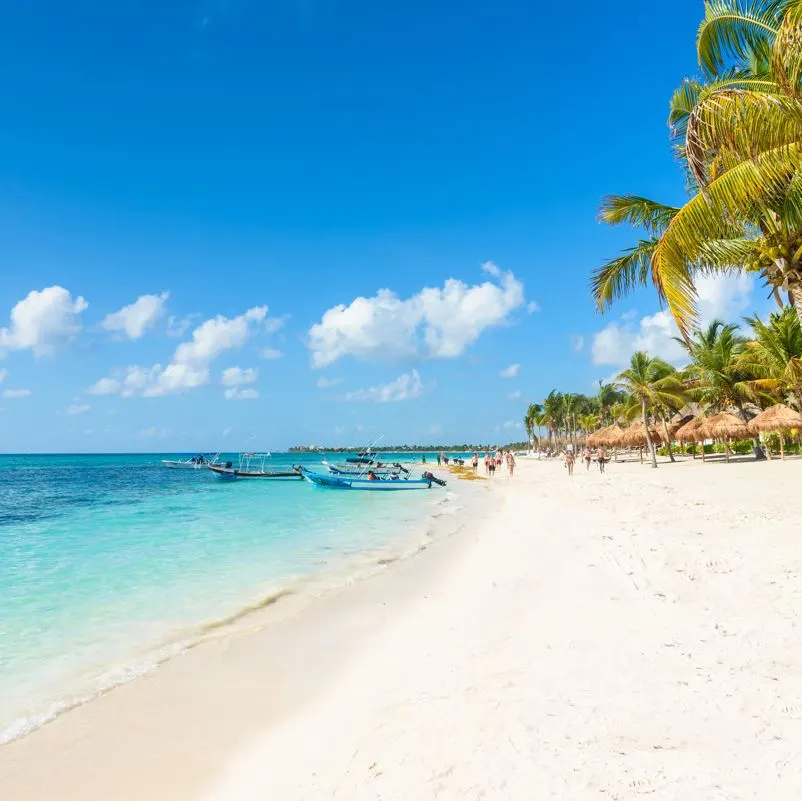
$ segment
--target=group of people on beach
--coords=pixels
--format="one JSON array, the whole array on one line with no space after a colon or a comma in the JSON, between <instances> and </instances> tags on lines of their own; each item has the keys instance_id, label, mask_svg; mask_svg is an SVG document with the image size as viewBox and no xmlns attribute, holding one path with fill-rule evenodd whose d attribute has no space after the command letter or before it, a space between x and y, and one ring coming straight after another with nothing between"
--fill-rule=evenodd
<instances>
[{"instance_id":1,"label":"group of people on beach","mask_svg":"<svg viewBox=\"0 0 802 801\"><path fill-rule=\"evenodd\" d=\"M486 475L491 478L495 476L497 470L500 472L504 465L506 465L509 478L513 477L516 463L514 456L511 451L498 450L493 453L489 452L483 453L481 457L484 463L484 467ZM471 464L474 474L478 473L480 455L478 452L474 452L471 460Z\"/></svg>"},{"instance_id":2,"label":"group of people on beach","mask_svg":"<svg viewBox=\"0 0 802 801\"><path fill-rule=\"evenodd\" d=\"M586 471L590 470L591 465L594 461L598 464L600 473L604 473L606 463L610 460L604 447L593 449L589 447L585 447L581 458L584 459L586 466ZM569 445L565 450L563 455L564 463L568 471L568 476L573 476L575 461L575 455L572 446Z\"/></svg>"}]
</instances>

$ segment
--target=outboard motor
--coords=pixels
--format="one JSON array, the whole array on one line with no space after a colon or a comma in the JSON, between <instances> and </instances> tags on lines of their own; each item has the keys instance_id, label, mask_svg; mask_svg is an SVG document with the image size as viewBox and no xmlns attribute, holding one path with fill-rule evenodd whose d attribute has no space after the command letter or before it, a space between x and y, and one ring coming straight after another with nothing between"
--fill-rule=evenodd
<instances>
[{"instance_id":1,"label":"outboard motor","mask_svg":"<svg viewBox=\"0 0 802 801\"><path fill-rule=\"evenodd\" d=\"M438 478L431 473L432 472L426 472L422 473L422 478L443 487L446 486L446 481Z\"/></svg>"}]
</instances>

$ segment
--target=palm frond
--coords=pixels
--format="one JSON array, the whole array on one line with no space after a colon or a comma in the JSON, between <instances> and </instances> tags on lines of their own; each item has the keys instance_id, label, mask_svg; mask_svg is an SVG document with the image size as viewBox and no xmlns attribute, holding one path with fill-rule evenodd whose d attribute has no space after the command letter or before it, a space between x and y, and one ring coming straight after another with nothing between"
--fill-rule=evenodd
<instances>
[{"instance_id":1,"label":"palm frond","mask_svg":"<svg viewBox=\"0 0 802 801\"><path fill-rule=\"evenodd\" d=\"M765 51L767 43L772 44L779 30L783 11L789 0L709 0L705 5L705 15L697 34L697 52L700 65L708 75L713 76L733 61L739 64L747 65L755 52Z\"/></svg>"},{"instance_id":2,"label":"palm frond","mask_svg":"<svg viewBox=\"0 0 802 801\"><path fill-rule=\"evenodd\" d=\"M802 141L802 106L792 97L745 89L719 89L703 93L687 121L685 152L689 167L697 181L703 186L710 182L711 173L724 171L720 168L711 170L711 163L718 159L720 164L728 169L760 153L776 149L789 144Z\"/></svg>"},{"instance_id":3,"label":"palm frond","mask_svg":"<svg viewBox=\"0 0 802 801\"><path fill-rule=\"evenodd\" d=\"M678 211L677 207L670 206L635 195L608 195L603 198L599 213L600 220L612 225L626 223L634 227L644 228L651 233L662 231Z\"/></svg>"},{"instance_id":4,"label":"palm frond","mask_svg":"<svg viewBox=\"0 0 802 801\"><path fill-rule=\"evenodd\" d=\"M646 286L650 283L652 268L652 257L658 240L654 238L649 240L642 240L635 246L624 251L622 255L606 263L594 271L591 280L591 290L599 310L604 311L616 300L626 296L640 286Z\"/></svg>"},{"instance_id":5,"label":"palm frond","mask_svg":"<svg viewBox=\"0 0 802 801\"><path fill-rule=\"evenodd\" d=\"M705 191L694 196L673 218L654 250L652 261L652 280L660 288L683 336L696 317L696 291L692 279L705 241L724 238L735 219L754 224L765 213L767 206L781 202L786 188L802 165L802 143L794 143L761 154L755 158L737 165L709 184Z\"/></svg>"}]
</instances>

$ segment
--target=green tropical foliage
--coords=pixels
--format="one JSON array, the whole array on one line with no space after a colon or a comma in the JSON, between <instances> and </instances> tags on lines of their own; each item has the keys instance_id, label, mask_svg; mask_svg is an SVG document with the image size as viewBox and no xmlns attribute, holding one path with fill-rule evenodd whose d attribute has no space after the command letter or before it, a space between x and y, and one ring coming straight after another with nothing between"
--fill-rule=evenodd
<instances>
[{"instance_id":1,"label":"green tropical foliage","mask_svg":"<svg viewBox=\"0 0 802 801\"><path fill-rule=\"evenodd\" d=\"M756 274L772 289L778 302L795 306L797 318L802 319L802 0L708 0L695 44L703 79L685 81L671 98L669 120L671 141L686 176L690 198L678 209L632 195L611 196L602 201L601 220L613 225L628 224L641 232L636 244L595 271L590 287L600 310L639 286L651 284L672 313L683 337L688 338L697 321L695 280L704 275L747 271Z\"/></svg>"}]
</instances>

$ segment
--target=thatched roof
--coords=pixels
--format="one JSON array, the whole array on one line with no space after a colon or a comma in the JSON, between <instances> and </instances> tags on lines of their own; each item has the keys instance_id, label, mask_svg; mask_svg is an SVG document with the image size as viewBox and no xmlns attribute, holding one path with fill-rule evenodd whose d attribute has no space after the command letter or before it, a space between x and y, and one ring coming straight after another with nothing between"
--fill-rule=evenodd
<instances>
[{"instance_id":1,"label":"thatched roof","mask_svg":"<svg viewBox=\"0 0 802 801\"><path fill-rule=\"evenodd\" d=\"M624 430L616 423L592 433L587 439L588 445L593 447L604 446L611 447L619 444L621 436Z\"/></svg>"},{"instance_id":2,"label":"thatched roof","mask_svg":"<svg viewBox=\"0 0 802 801\"><path fill-rule=\"evenodd\" d=\"M766 410L750 421L749 428L753 433L764 432L783 431L793 429L802 429L802 415L787 406L783 404L778 404Z\"/></svg>"},{"instance_id":3,"label":"thatched roof","mask_svg":"<svg viewBox=\"0 0 802 801\"><path fill-rule=\"evenodd\" d=\"M708 421L704 416L699 416L693 418L688 422L681 426L675 433L675 438L681 442L697 442L706 438L701 429L705 426Z\"/></svg>"},{"instance_id":4,"label":"thatched roof","mask_svg":"<svg viewBox=\"0 0 802 801\"><path fill-rule=\"evenodd\" d=\"M630 447L641 447L647 444L645 431L645 427L642 421L636 421L624 430L620 438L620 444ZM660 434L654 429L650 427L649 432L652 442L657 443L661 441Z\"/></svg>"},{"instance_id":5,"label":"thatched roof","mask_svg":"<svg viewBox=\"0 0 802 801\"><path fill-rule=\"evenodd\" d=\"M708 438L737 439L744 439L751 438L752 435L746 423L738 417L731 413L727 412L723 412L712 417L699 430Z\"/></svg>"}]
</instances>

